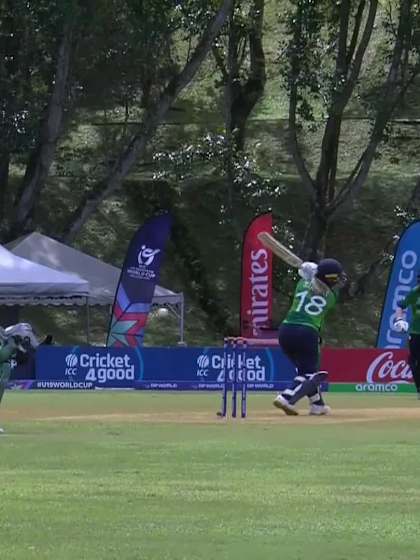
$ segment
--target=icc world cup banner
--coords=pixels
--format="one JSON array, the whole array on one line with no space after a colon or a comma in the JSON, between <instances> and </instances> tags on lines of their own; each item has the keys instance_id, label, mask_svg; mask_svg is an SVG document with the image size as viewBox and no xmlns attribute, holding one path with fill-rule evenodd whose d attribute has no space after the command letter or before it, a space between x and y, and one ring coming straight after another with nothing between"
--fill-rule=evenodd
<instances>
[{"instance_id":1,"label":"icc world cup banner","mask_svg":"<svg viewBox=\"0 0 420 560\"><path fill-rule=\"evenodd\" d=\"M121 347L125 346L136 347L141 346L143 342L146 323L151 306L155 287L159 279L160 269L164 254L164 250L169 237L172 221L170 215L166 213L149 219L136 233L130 243L122 269L113 307L107 341L107 346Z\"/></svg>"},{"instance_id":2,"label":"icc world cup banner","mask_svg":"<svg viewBox=\"0 0 420 560\"><path fill-rule=\"evenodd\" d=\"M408 333L396 332L393 327L396 316L396 310L398 305L416 285L416 280L420 267L420 219L409 225L401 236L395 251L394 257L390 273L382 311L376 346L379 348L392 348L396 349L405 347L407 342ZM411 311L408 311L408 320L411 321Z\"/></svg>"}]
</instances>

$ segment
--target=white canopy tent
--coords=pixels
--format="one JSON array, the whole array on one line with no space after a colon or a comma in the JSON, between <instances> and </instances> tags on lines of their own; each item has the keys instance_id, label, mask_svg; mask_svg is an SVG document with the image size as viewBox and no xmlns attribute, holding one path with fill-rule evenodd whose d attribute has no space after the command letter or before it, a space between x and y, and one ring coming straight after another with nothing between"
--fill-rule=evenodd
<instances>
[{"instance_id":1,"label":"white canopy tent","mask_svg":"<svg viewBox=\"0 0 420 560\"><path fill-rule=\"evenodd\" d=\"M0 305L84 305L89 295L89 282L75 275L58 271L17 256L4 247L0 245Z\"/></svg>"},{"instance_id":2,"label":"white canopy tent","mask_svg":"<svg viewBox=\"0 0 420 560\"><path fill-rule=\"evenodd\" d=\"M35 305L74 306L86 305L87 337L89 342L89 282L75 275L58 271L33 262L15 255L4 247L0 245L0 306L31 306Z\"/></svg>"},{"instance_id":3,"label":"white canopy tent","mask_svg":"<svg viewBox=\"0 0 420 560\"><path fill-rule=\"evenodd\" d=\"M119 268L108 264L98 259L37 232L34 232L9 243L7 246L15 255L26 258L35 263L60 271L65 271L76 275L89 282L89 305L112 306L117 288L121 272ZM184 341L184 298L182 293L176 293L160 286L156 286L152 303L154 307L166 307L178 318L180 343Z\"/></svg>"}]
</instances>

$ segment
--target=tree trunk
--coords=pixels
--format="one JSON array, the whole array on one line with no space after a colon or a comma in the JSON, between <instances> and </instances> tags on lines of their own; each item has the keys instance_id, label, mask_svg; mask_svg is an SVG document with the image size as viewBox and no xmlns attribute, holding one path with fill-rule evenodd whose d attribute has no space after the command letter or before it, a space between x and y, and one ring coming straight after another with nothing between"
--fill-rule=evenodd
<instances>
[{"instance_id":1,"label":"tree trunk","mask_svg":"<svg viewBox=\"0 0 420 560\"><path fill-rule=\"evenodd\" d=\"M231 126L237 150L244 150L246 134L246 127L249 117L255 106L261 98L264 92L266 80L266 69L265 56L263 44L263 33L264 11L265 0L254 0L250 13L250 18L252 25L249 33L250 73L243 84L237 76L238 85L233 92Z\"/></svg>"},{"instance_id":2,"label":"tree trunk","mask_svg":"<svg viewBox=\"0 0 420 560\"><path fill-rule=\"evenodd\" d=\"M408 212L409 212L414 216L418 216L420 213L420 178L419 178L416 183L415 187L414 187L409 200L407 207Z\"/></svg>"},{"instance_id":3,"label":"tree trunk","mask_svg":"<svg viewBox=\"0 0 420 560\"><path fill-rule=\"evenodd\" d=\"M225 61L221 50L214 46L213 51L216 62L222 74L225 87L225 103L229 116L226 120L234 144L234 148L241 151L244 149L246 136L246 127L249 117L257 103L261 98L264 92L266 80L266 67L263 43L264 0L254 0L249 15L250 30L244 34L243 25L236 25L233 10L230 17L228 36L228 55ZM249 52L250 66L247 70L243 64L244 54L241 50L241 44L245 44L249 42Z\"/></svg>"},{"instance_id":4,"label":"tree trunk","mask_svg":"<svg viewBox=\"0 0 420 560\"><path fill-rule=\"evenodd\" d=\"M172 78L155 105L147 110L142 124L133 136L125 149L120 155L107 177L97 182L92 191L85 196L65 227L61 238L67 243L72 242L86 222L93 215L100 204L120 187L123 181L140 157L142 157L149 143L171 107L183 89L192 81L212 46L213 41L219 33L227 18L232 6L233 0L225 0L215 17L203 34L192 55L188 60L181 72Z\"/></svg>"},{"instance_id":5,"label":"tree trunk","mask_svg":"<svg viewBox=\"0 0 420 560\"><path fill-rule=\"evenodd\" d=\"M15 216L8 234L8 238L13 238L30 229L36 203L47 178L55 155L56 147L61 132L68 85L70 60L73 48L72 41L74 21L66 23L57 53L56 70L50 100L41 124L38 142L30 156L26 171L15 202Z\"/></svg>"},{"instance_id":6,"label":"tree trunk","mask_svg":"<svg viewBox=\"0 0 420 560\"><path fill-rule=\"evenodd\" d=\"M328 230L329 222L325 209L321 209L319 205L313 203L311 206L310 220L305 235L301 255L303 259L317 262L325 256L326 239Z\"/></svg>"},{"instance_id":7,"label":"tree trunk","mask_svg":"<svg viewBox=\"0 0 420 560\"><path fill-rule=\"evenodd\" d=\"M0 157L0 232L3 228L3 221L5 217L5 208L7 197L8 183L9 177L10 153L3 153Z\"/></svg>"},{"instance_id":8,"label":"tree trunk","mask_svg":"<svg viewBox=\"0 0 420 560\"><path fill-rule=\"evenodd\" d=\"M205 266L205 261L201 257L200 247L198 242L196 236L192 235L188 228L175 212L175 218L172 230L172 239L176 249L176 254L182 265L182 269L185 281L190 287L189 291L191 295L206 314L208 326L222 335L230 330L229 323L229 315L227 310L220 297L219 291L217 290L212 271Z\"/></svg>"},{"instance_id":9,"label":"tree trunk","mask_svg":"<svg viewBox=\"0 0 420 560\"><path fill-rule=\"evenodd\" d=\"M338 115L333 115L329 117L326 124L321 147L321 156L316 178L316 183L317 189L321 196L326 199L330 203L334 200L335 196L338 159L338 152L342 120L342 114Z\"/></svg>"}]
</instances>

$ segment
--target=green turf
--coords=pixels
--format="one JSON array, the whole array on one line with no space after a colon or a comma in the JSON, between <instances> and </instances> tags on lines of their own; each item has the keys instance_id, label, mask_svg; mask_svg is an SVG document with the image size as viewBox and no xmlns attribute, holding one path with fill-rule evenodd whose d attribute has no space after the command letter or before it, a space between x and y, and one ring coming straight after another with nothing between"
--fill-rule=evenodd
<instances>
[{"instance_id":1,"label":"green turf","mask_svg":"<svg viewBox=\"0 0 420 560\"><path fill-rule=\"evenodd\" d=\"M245 422L217 421L214 413L219 403L218 395L118 393L8 393L1 416L8 433L0 438L1 497L0 502L1 558L9 560L165 560L199 559L378 560L417 560L419 556L420 498L420 415L415 416L420 405L411 395L329 395L339 421L342 409L353 409L355 417L367 409L394 410L393 419L334 423L332 419L303 417L287 420L271 407L271 395L250 396L250 417ZM172 412L176 421L161 422L161 414ZM413 411L413 416L398 416L398 411ZM264 421L265 409L270 416Z\"/></svg>"}]
</instances>

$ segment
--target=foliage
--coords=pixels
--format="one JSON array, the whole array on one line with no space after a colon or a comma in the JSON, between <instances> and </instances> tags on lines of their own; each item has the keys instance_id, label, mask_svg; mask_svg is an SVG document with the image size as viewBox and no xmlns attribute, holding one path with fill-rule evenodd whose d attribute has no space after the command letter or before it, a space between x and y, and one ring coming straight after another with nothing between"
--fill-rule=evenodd
<instances>
[{"instance_id":1,"label":"foliage","mask_svg":"<svg viewBox=\"0 0 420 560\"><path fill-rule=\"evenodd\" d=\"M32 2L24 0L3 0L0 4L0 114L0 150L2 154L9 153L25 156L28 150L34 143L38 129L40 116L48 99L50 81L54 63L52 55L57 33L63 13L61 9L62 3L49 0L43 0Z\"/></svg>"},{"instance_id":2,"label":"foliage","mask_svg":"<svg viewBox=\"0 0 420 560\"><path fill-rule=\"evenodd\" d=\"M153 101L154 96L162 89L177 67L174 39L182 24L182 18L172 0L153 1L149 0L141 2L130 0L123 2L114 0L93 4L91 8L94 23L83 38L79 47L77 63L77 78L82 95L82 101L90 107L96 107L103 111L117 109L120 105L126 113L126 118L138 117L139 111Z\"/></svg>"},{"instance_id":3,"label":"foliage","mask_svg":"<svg viewBox=\"0 0 420 560\"><path fill-rule=\"evenodd\" d=\"M418 31L419 3L411 0L401 0L397 3L378 4L377 0L344 0L336 3L308 0L292 0L285 21L287 39L281 60L285 82L289 95L289 122L292 153L300 176L312 200L312 215L307 234L306 253L312 259L324 252L328 228L338 209L362 188L382 142L389 136L390 119L420 71L420 45ZM343 145L341 141L344 113L358 106L359 114L372 121L366 144L362 145L349 175L343 180L338 179L342 159ZM323 130L319 159L315 172L311 174L302 152L307 135L317 131L318 126Z\"/></svg>"},{"instance_id":4,"label":"foliage","mask_svg":"<svg viewBox=\"0 0 420 560\"><path fill-rule=\"evenodd\" d=\"M343 105L355 59L347 65L347 73L337 71L340 30L347 29L346 51L350 56L359 10L364 7L360 30L374 1L235 0L233 11L213 44L213 56L202 62L187 87L170 100L151 128L144 126L180 76L221 3L196 0L127 0L10 2L0 1L0 102L1 106L0 165L0 215L2 231L13 216L29 161L35 153L52 94L59 46L65 21L74 20L71 65L63 108L63 120L51 165L35 194L28 226L58 237L65 235L86 200L90 212L76 224L71 241L119 265L122 251L136 225L163 206L173 209L178 234L169 251L168 269L162 278L185 292L193 326L190 340L211 340L237 324L241 237L249 220L258 212L273 209L276 233L303 255L317 211L325 228L323 249L344 259L355 281L371 268L370 255L388 255L389 242L406 222L419 216L418 195L410 197L419 146L415 121L392 123L391 113L406 121L418 115L417 51L418 39L418 2L406 0L378 2L375 24L349 102ZM364 293L372 312L347 304L348 316L343 322L332 320L332 343L372 342L385 279L382 271L376 294ZM265 67L259 66L260 96L248 97L250 112L245 115L246 143L235 146L235 111L244 105L248 85L253 82L251 39L259 30ZM275 262L275 317L281 319L294 274ZM398 37L404 37L393 91L384 89ZM361 170L360 163L372 138L372 175L366 165L357 185L349 181ZM80 328L61 319L60 330L76 341ZM361 256L352 246L358 247L356 231L363 231L370 250ZM264 16L260 29L252 11L262 4ZM140 151L130 152L134 139L148 137ZM296 122L288 118L294 90L296 97ZM123 175L118 175L126 153L132 153ZM114 172L118 177L109 190L103 188ZM347 28L342 21L345 6L349 7ZM410 9L411 18L400 18L402 8ZM364 230L368 220L375 232ZM27 231L18 227L12 237ZM370 218L380 208L381 218ZM295 124L296 146L291 142Z\"/></svg>"}]
</instances>

